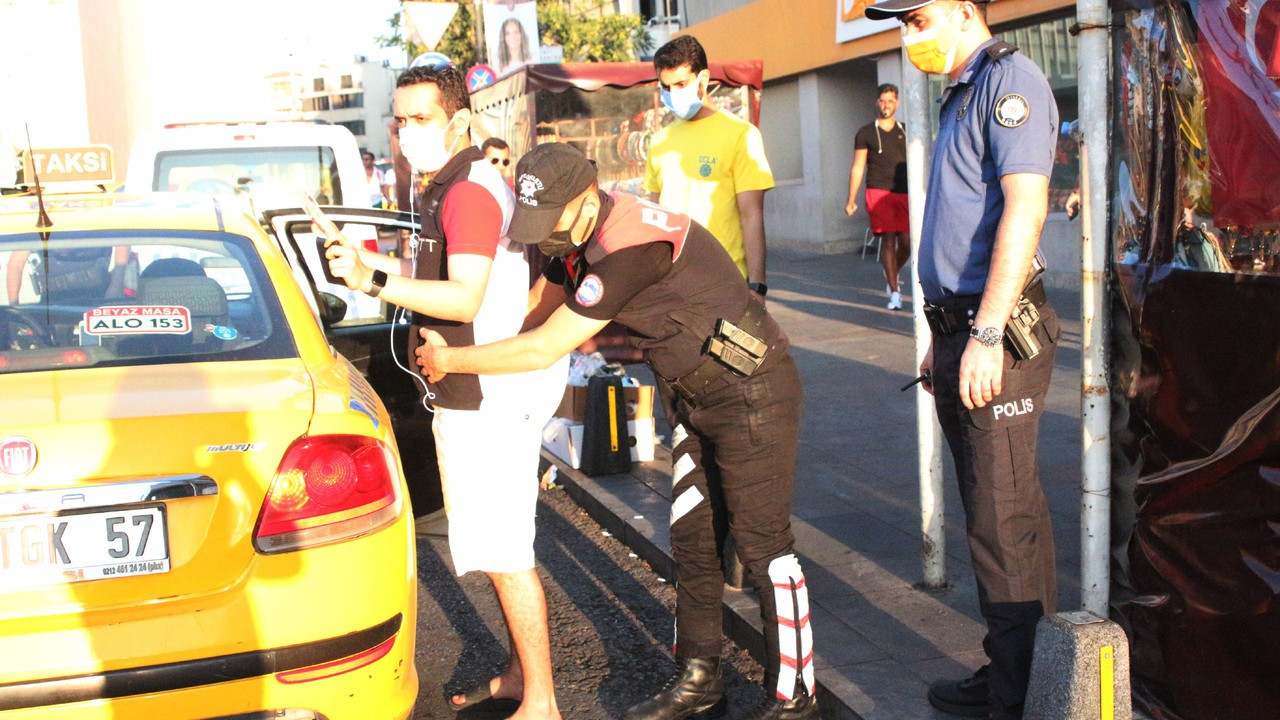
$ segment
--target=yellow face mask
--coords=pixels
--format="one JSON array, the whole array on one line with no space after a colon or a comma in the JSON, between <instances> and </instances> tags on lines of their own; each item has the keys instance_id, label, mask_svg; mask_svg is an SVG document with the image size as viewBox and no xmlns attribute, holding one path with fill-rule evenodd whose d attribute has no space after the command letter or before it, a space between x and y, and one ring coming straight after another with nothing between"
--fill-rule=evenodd
<instances>
[{"instance_id":1,"label":"yellow face mask","mask_svg":"<svg viewBox=\"0 0 1280 720\"><path fill-rule=\"evenodd\" d=\"M938 41L939 26L908 35L905 26L902 30L904 46L910 62L923 72L933 74L947 74L954 68L956 49L959 40L958 36L952 38L949 49L943 50ZM952 12L947 15L939 25L945 27L959 7L958 5Z\"/></svg>"}]
</instances>

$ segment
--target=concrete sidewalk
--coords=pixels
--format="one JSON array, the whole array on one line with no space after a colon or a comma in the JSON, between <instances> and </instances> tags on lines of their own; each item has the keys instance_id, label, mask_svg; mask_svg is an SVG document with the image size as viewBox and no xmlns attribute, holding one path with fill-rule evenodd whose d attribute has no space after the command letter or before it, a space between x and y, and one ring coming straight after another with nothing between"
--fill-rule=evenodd
<instances>
[{"instance_id":1,"label":"concrete sidewalk","mask_svg":"<svg viewBox=\"0 0 1280 720\"><path fill-rule=\"evenodd\" d=\"M902 311L885 310L884 278L876 261L855 255L816 256L774 251L770 255L769 308L789 334L804 383L805 396L792 523L811 594L817 673L827 720L854 718L868 720L949 718L929 707L924 695L931 680L966 675L985 662L980 643L983 635L958 494L944 442L947 575L950 589L932 594L917 587L921 580L919 499L914 396L898 389L916 375L910 304ZM1052 509L1058 560L1060 610L1079 607L1080 322L1078 294L1051 290L1049 296L1063 320L1063 337L1041 427L1040 458L1044 485ZM670 455L660 447L656 461L638 466L629 475L592 478L561 466L561 480L581 505L666 578L673 575L669 546ZM756 604L751 592L726 591L726 629L734 640L758 653L763 647ZM669 443L670 433L659 420L660 432Z\"/></svg>"}]
</instances>

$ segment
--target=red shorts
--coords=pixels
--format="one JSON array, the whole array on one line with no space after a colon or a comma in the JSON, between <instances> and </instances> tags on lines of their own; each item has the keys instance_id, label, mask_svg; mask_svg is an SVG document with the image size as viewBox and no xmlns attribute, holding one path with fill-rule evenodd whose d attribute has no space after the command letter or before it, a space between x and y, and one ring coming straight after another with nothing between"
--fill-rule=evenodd
<instances>
[{"instance_id":1,"label":"red shorts","mask_svg":"<svg viewBox=\"0 0 1280 720\"><path fill-rule=\"evenodd\" d=\"M886 233L905 233L909 232L908 201L908 195L893 192L886 190L867 188L866 193L867 210L870 218L870 225L873 233L879 234Z\"/></svg>"}]
</instances>

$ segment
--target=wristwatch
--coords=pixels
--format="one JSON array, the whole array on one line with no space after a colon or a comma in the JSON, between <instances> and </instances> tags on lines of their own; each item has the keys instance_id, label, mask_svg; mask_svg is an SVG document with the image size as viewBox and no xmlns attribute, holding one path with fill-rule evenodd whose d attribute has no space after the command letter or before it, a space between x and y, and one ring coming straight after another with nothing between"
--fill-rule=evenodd
<instances>
[{"instance_id":1,"label":"wristwatch","mask_svg":"<svg viewBox=\"0 0 1280 720\"><path fill-rule=\"evenodd\" d=\"M381 270L373 270L371 278L371 286L367 294L371 297L377 298L385 286L388 280L388 274Z\"/></svg>"},{"instance_id":2,"label":"wristwatch","mask_svg":"<svg viewBox=\"0 0 1280 720\"><path fill-rule=\"evenodd\" d=\"M766 284L761 282L753 282L748 284L748 288L762 297L766 295L768 288Z\"/></svg>"},{"instance_id":3,"label":"wristwatch","mask_svg":"<svg viewBox=\"0 0 1280 720\"><path fill-rule=\"evenodd\" d=\"M983 345L987 347L992 348L999 346L1003 338L1003 333L1000 328L992 327L972 327L970 333L970 337L976 339Z\"/></svg>"}]
</instances>

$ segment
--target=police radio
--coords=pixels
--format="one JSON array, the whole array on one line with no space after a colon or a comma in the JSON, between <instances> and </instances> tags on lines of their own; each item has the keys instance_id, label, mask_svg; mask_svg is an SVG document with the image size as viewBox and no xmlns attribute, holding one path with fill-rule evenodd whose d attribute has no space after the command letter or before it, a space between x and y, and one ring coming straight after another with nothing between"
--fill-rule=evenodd
<instances>
[{"instance_id":1,"label":"police radio","mask_svg":"<svg viewBox=\"0 0 1280 720\"><path fill-rule=\"evenodd\" d=\"M1029 360L1039 354L1042 348L1040 342L1035 334L1035 328L1040 324L1041 318L1038 308L1046 303L1043 285L1039 277L1045 271L1045 266L1038 250L1033 259L1031 271L1005 330L1004 336L1011 354L1018 360Z\"/></svg>"}]
</instances>

